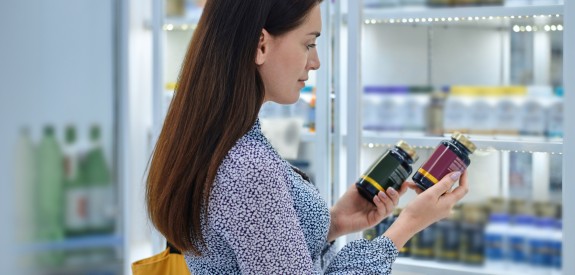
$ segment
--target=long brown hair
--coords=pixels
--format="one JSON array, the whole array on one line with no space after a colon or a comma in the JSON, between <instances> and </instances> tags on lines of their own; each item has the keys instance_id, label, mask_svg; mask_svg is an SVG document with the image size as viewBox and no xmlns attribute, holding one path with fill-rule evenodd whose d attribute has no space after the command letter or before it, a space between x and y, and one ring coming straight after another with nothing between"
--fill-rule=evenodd
<instances>
[{"instance_id":1,"label":"long brown hair","mask_svg":"<svg viewBox=\"0 0 575 275\"><path fill-rule=\"evenodd\" d=\"M201 230L201 215L207 218L208 197L219 165L238 139L248 132L255 122L264 98L264 86L255 62L258 41L264 28L273 36L281 35L296 28L305 20L308 12L322 0L208 0L189 46L182 65L173 101L168 111L151 159L147 177L146 200L149 217L156 228L178 249L200 255L200 247L205 245Z\"/></svg>"}]
</instances>

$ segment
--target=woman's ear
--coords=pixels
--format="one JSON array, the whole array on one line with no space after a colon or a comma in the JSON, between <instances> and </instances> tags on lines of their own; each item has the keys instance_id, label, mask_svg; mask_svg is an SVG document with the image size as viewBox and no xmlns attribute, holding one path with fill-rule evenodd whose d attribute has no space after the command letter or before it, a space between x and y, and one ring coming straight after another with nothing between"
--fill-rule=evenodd
<instances>
[{"instance_id":1,"label":"woman's ear","mask_svg":"<svg viewBox=\"0 0 575 275\"><path fill-rule=\"evenodd\" d=\"M255 62L257 66L264 64L269 50L271 38L270 34L264 29L262 29L262 32L259 39L257 51L256 58Z\"/></svg>"}]
</instances>

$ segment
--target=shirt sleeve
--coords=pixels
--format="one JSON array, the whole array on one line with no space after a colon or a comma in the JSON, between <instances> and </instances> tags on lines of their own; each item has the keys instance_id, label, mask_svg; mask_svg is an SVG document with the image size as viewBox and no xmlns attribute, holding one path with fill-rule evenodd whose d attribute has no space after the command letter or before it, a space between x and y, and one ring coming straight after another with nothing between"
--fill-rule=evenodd
<instances>
[{"instance_id":1,"label":"shirt sleeve","mask_svg":"<svg viewBox=\"0 0 575 275\"><path fill-rule=\"evenodd\" d=\"M216 229L233 251L242 274L310 274L315 272L313 264L299 220L293 205L293 201L285 179L278 171L277 166L265 157L251 159L242 163L231 164L223 175L219 175L211 193L209 209L211 219L213 223L212 228Z\"/></svg>"},{"instance_id":2,"label":"shirt sleeve","mask_svg":"<svg viewBox=\"0 0 575 275\"><path fill-rule=\"evenodd\" d=\"M398 255L398 251L394 243L388 238L384 236L380 236L370 241L365 239L361 239L351 242L342 248L331 260L324 274L391 274L392 265Z\"/></svg>"}]
</instances>

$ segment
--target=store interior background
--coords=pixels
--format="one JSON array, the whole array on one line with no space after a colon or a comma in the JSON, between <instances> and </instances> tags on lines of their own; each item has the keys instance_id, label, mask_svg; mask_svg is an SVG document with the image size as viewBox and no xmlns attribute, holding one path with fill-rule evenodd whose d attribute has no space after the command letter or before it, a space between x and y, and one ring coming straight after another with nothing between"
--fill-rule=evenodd
<instances>
[{"instance_id":1,"label":"store interior background","mask_svg":"<svg viewBox=\"0 0 575 275\"><path fill-rule=\"evenodd\" d=\"M154 38L154 28L166 28L156 21L154 10L161 1L111 0L19 0L0 3L0 150L0 264L8 274L130 274L130 263L157 252L163 241L147 220L143 198L145 173L155 137L161 126L161 115L166 110L192 28L176 30L162 29L163 40ZM432 91L456 83L474 86L526 85L555 87L564 85L563 32L515 32L510 28L475 28L473 23L467 28L435 28L430 41L427 28L418 25L363 24L362 57L362 86L402 85L412 87L432 86ZM473 155L469 173L471 190L464 203L483 203L496 196L562 204L563 156L559 154L481 150ZM30 152L21 147L25 132L35 151L43 145L47 126L53 127L60 154L48 153L44 157L51 160L65 159L66 128L73 125L76 133L75 154L79 156L78 173L109 175L110 181L103 184L79 180L79 189L88 201L102 202L95 185L111 193L113 208L101 204L103 210L93 214L112 224L111 228L92 228L88 218L81 231L72 236L65 232L66 200L75 194L65 187L65 171L41 170L38 154L26 159ZM309 105L322 78L313 73L302 95L302 100L292 107L265 105L261 115L265 132L283 155L315 177L318 165L313 134L313 109ZM360 170L364 169L390 146L366 143L359 148ZM341 28L342 45L337 55L341 62L341 87L347 86L347 28ZM201 1L180 1L187 3L182 16L197 16L201 10L197 8ZM101 152L105 168L85 161L92 152ZM432 147L420 146L421 160L412 166L417 167L431 154ZM61 188L61 193L54 193L39 184L38 175L43 175L44 184ZM90 138L95 125L100 129L99 142L93 143ZM370 131L375 135L399 136L393 131ZM406 194L399 206L404 207L415 194ZM62 217L59 228L57 222L45 222L47 217ZM167 12L182 12L169 6L160 7ZM344 104L339 117L343 119L348 115ZM370 232L355 234L352 238L369 236ZM167 53L156 60L158 48ZM348 177L344 171L339 170L341 179ZM60 198L62 205L51 203ZM401 110L393 114L406 115ZM433 59L428 59L431 48Z\"/></svg>"}]
</instances>

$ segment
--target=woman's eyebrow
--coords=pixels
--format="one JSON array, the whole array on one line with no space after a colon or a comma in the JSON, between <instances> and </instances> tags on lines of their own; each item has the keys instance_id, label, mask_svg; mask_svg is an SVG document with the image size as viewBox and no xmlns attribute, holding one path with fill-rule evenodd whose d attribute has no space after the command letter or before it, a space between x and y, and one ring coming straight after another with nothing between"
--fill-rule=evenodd
<instances>
[{"instance_id":1,"label":"woman's eyebrow","mask_svg":"<svg viewBox=\"0 0 575 275\"><path fill-rule=\"evenodd\" d=\"M315 37L319 37L321 35L320 32L310 32L312 33L308 33L308 35L314 35Z\"/></svg>"}]
</instances>

